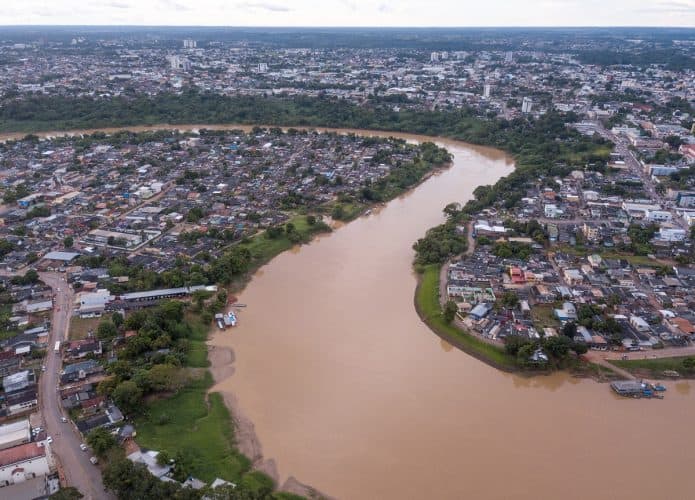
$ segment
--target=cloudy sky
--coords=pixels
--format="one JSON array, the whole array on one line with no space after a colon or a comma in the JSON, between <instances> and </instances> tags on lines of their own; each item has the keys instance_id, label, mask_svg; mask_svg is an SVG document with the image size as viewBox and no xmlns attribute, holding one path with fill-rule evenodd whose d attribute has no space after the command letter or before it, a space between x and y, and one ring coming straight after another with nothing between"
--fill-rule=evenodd
<instances>
[{"instance_id":1,"label":"cloudy sky","mask_svg":"<svg viewBox=\"0 0 695 500\"><path fill-rule=\"evenodd\" d=\"M0 25L21 24L47 24L90 25L94 24L145 25L284 26L676 26L695 27L695 0L2 0L0 10Z\"/></svg>"}]
</instances>

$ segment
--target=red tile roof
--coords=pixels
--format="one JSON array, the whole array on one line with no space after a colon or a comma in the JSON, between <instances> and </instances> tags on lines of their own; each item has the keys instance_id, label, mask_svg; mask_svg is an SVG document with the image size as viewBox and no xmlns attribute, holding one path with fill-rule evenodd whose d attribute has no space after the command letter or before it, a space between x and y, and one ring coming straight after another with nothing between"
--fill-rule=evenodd
<instances>
[{"instance_id":1,"label":"red tile roof","mask_svg":"<svg viewBox=\"0 0 695 500\"><path fill-rule=\"evenodd\" d=\"M3 450L0 450L0 467L4 467L10 465L23 462L30 459L41 457L46 455L46 451L45 447L39 446L35 441Z\"/></svg>"}]
</instances>

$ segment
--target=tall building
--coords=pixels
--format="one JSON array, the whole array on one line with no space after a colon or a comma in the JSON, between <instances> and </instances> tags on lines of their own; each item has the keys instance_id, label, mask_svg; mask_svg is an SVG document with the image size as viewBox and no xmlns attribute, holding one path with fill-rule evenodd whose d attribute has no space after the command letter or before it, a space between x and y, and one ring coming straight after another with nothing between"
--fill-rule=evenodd
<instances>
[{"instance_id":1,"label":"tall building","mask_svg":"<svg viewBox=\"0 0 695 500\"><path fill-rule=\"evenodd\" d=\"M266 73L268 70L268 64L266 63L259 63L257 68L259 73Z\"/></svg>"},{"instance_id":2,"label":"tall building","mask_svg":"<svg viewBox=\"0 0 695 500\"><path fill-rule=\"evenodd\" d=\"M533 103L531 98L529 97L524 97L522 103L522 107L521 109L522 113L526 114L531 113Z\"/></svg>"},{"instance_id":3,"label":"tall building","mask_svg":"<svg viewBox=\"0 0 695 500\"><path fill-rule=\"evenodd\" d=\"M513 52L510 51L505 53L505 63L509 63L513 62Z\"/></svg>"},{"instance_id":4,"label":"tall building","mask_svg":"<svg viewBox=\"0 0 695 500\"><path fill-rule=\"evenodd\" d=\"M485 98L489 98L491 94L491 84L485 84L484 86L484 90L483 95Z\"/></svg>"},{"instance_id":5,"label":"tall building","mask_svg":"<svg viewBox=\"0 0 695 500\"><path fill-rule=\"evenodd\" d=\"M192 39L184 39L183 42L183 47L186 48L192 49L197 47L197 41Z\"/></svg>"},{"instance_id":6,"label":"tall building","mask_svg":"<svg viewBox=\"0 0 695 500\"><path fill-rule=\"evenodd\" d=\"M438 62L439 60L439 56L440 56L438 52L432 52L430 57L430 61L433 62Z\"/></svg>"},{"instance_id":7,"label":"tall building","mask_svg":"<svg viewBox=\"0 0 695 500\"><path fill-rule=\"evenodd\" d=\"M182 70L186 70L184 71L190 70L191 66L190 61L183 57L177 55L167 56L167 58L170 64L171 69Z\"/></svg>"}]
</instances>

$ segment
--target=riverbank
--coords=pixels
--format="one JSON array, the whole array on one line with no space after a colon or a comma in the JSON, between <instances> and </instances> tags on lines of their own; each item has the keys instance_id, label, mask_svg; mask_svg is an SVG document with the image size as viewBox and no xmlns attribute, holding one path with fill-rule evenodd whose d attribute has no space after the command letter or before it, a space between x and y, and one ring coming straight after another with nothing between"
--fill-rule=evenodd
<instances>
[{"instance_id":1,"label":"riverbank","mask_svg":"<svg viewBox=\"0 0 695 500\"><path fill-rule=\"evenodd\" d=\"M433 264L424 267L423 272L418 274L418 283L415 291L414 302L415 308L422 321L429 327L431 331L450 344L481 361L506 372L515 372L519 371L514 357L506 353L504 349L487 343L451 324L446 322L443 315L439 299L440 276L441 266Z\"/></svg>"}]
</instances>

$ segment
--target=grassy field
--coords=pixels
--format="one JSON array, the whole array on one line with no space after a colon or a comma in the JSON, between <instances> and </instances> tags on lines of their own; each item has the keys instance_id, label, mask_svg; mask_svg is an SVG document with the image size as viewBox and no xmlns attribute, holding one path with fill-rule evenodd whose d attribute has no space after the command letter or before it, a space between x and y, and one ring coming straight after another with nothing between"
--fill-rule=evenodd
<instances>
[{"instance_id":1,"label":"grassy field","mask_svg":"<svg viewBox=\"0 0 695 500\"><path fill-rule=\"evenodd\" d=\"M70 326L68 334L68 340L78 340L87 338L88 333L90 330L95 332L102 318L86 318L72 317L70 320Z\"/></svg>"},{"instance_id":2,"label":"grassy field","mask_svg":"<svg viewBox=\"0 0 695 500\"><path fill-rule=\"evenodd\" d=\"M438 335L454 346L479 359L501 369L513 370L517 368L515 358L506 353L502 348L491 345L477 338L473 335L465 332L454 326L445 322L443 318L438 298L440 266L436 265L425 266L415 297L416 308L423 321Z\"/></svg>"},{"instance_id":3,"label":"grassy field","mask_svg":"<svg viewBox=\"0 0 695 500\"><path fill-rule=\"evenodd\" d=\"M545 305L534 305L531 311L531 315L535 328L542 328L549 327L558 329L561 324L554 315L553 304L547 304Z\"/></svg>"},{"instance_id":4,"label":"grassy field","mask_svg":"<svg viewBox=\"0 0 695 500\"><path fill-rule=\"evenodd\" d=\"M188 315L185 320L191 325L193 332L189 340L189 347L187 354L186 365L193 368L207 368L209 364L207 357L207 346L206 342L208 334L209 326L203 323L198 316L192 315Z\"/></svg>"},{"instance_id":5,"label":"grassy field","mask_svg":"<svg viewBox=\"0 0 695 500\"><path fill-rule=\"evenodd\" d=\"M237 483L250 467L249 460L238 452L234 446L232 420L220 394L206 392L212 384L212 377L207 371L205 377L192 382L186 387L170 398L158 400L148 405L146 415L136 420L137 440L141 446L160 451L164 450L173 457L179 452L183 453L191 463L192 475L209 483L217 477Z\"/></svg>"},{"instance_id":6,"label":"grassy field","mask_svg":"<svg viewBox=\"0 0 695 500\"><path fill-rule=\"evenodd\" d=\"M664 370L674 370L683 375L688 375L683 366L683 360L687 358L684 356L677 357L650 359L620 360L612 360L611 363L632 373L644 374L653 377L661 377Z\"/></svg>"},{"instance_id":7,"label":"grassy field","mask_svg":"<svg viewBox=\"0 0 695 500\"><path fill-rule=\"evenodd\" d=\"M277 255L291 248L297 244L292 242L284 234L277 238L272 239L267 237L265 231L252 237L249 243L240 243L239 245L250 250L258 266L268 262ZM305 215L298 215L288 220L295 226L295 230L301 235L303 240L308 241L311 237L319 231L319 226L309 226Z\"/></svg>"}]
</instances>

